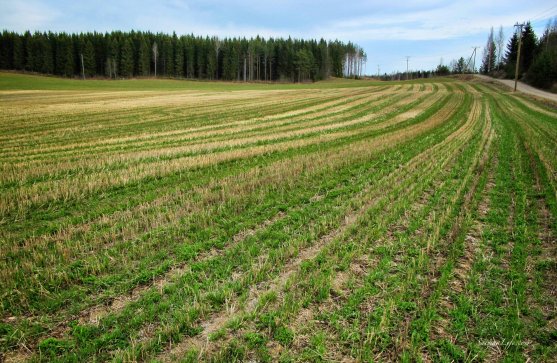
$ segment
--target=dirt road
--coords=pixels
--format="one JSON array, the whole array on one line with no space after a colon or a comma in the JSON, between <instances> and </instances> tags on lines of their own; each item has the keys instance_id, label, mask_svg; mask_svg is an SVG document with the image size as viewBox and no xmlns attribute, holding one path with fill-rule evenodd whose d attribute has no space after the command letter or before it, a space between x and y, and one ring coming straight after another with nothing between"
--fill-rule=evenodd
<instances>
[{"instance_id":1,"label":"dirt road","mask_svg":"<svg viewBox=\"0 0 557 363\"><path fill-rule=\"evenodd\" d=\"M557 102L557 94L552 93L537 89L519 81L517 85L517 89L518 91L555 102ZM505 85L514 90L514 80L498 79L490 77L483 75L476 75L476 77L489 81L494 81Z\"/></svg>"}]
</instances>

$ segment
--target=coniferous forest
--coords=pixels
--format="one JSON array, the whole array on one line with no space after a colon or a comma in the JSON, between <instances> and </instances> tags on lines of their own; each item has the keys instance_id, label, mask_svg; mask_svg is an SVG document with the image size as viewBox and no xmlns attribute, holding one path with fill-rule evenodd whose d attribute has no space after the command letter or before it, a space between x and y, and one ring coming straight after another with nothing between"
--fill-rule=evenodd
<instances>
[{"instance_id":1,"label":"coniferous forest","mask_svg":"<svg viewBox=\"0 0 557 363\"><path fill-rule=\"evenodd\" d=\"M366 55L361 48L350 42L293 39L231 38L207 37L132 31L128 32L115 31L110 33L84 33L76 34L45 32L26 32L22 34L4 30L0 36L0 69L19 70L70 77L79 76L117 78L146 77L165 77L195 79L253 81L314 81L333 76L357 77L361 74Z\"/></svg>"},{"instance_id":2,"label":"coniferous forest","mask_svg":"<svg viewBox=\"0 0 557 363\"><path fill-rule=\"evenodd\" d=\"M539 39L535 33L531 23L527 22L521 32L515 32L509 40L505 49L502 26L496 35L492 27L487 42L484 48L480 72L484 74L511 79L515 77L516 64L520 35L521 47L518 74L520 79L535 87L557 91L557 17L549 22Z\"/></svg>"}]
</instances>

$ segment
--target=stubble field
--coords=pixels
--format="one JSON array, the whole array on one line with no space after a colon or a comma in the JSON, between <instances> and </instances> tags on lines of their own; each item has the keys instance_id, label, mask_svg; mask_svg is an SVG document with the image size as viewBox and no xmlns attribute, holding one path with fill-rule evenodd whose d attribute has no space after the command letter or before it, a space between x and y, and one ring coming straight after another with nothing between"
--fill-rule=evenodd
<instances>
[{"instance_id":1,"label":"stubble field","mask_svg":"<svg viewBox=\"0 0 557 363\"><path fill-rule=\"evenodd\" d=\"M406 82L330 81L309 85L277 85L163 81L72 81L2 73L0 83L0 361L285 361L551 361L557 354L557 109L479 81L446 79Z\"/></svg>"}]
</instances>

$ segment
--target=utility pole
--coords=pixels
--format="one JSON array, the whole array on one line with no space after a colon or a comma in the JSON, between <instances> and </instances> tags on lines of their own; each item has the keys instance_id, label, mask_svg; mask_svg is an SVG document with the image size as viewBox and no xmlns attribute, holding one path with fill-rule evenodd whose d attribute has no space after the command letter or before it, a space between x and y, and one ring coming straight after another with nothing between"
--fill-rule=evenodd
<instances>
[{"instance_id":1,"label":"utility pole","mask_svg":"<svg viewBox=\"0 0 557 363\"><path fill-rule=\"evenodd\" d=\"M84 64L83 53L81 53L80 56L81 60L82 76L83 80L85 80Z\"/></svg>"},{"instance_id":2,"label":"utility pole","mask_svg":"<svg viewBox=\"0 0 557 363\"><path fill-rule=\"evenodd\" d=\"M518 74L519 70L521 47L522 29L525 25L524 23L520 24L517 23L513 26L517 27L518 37L519 41L518 48L516 64L515 69L515 75L514 92L516 92L517 88Z\"/></svg>"},{"instance_id":3,"label":"utility pole","mask_svg":"<svg viewBox=\"0 0 557 363\"><path fill-rule=\"evenodd\" d=\"M407 70L407 81L409 78L409 62L410 56L406 56Z\"/></svg>"}]
</instances>

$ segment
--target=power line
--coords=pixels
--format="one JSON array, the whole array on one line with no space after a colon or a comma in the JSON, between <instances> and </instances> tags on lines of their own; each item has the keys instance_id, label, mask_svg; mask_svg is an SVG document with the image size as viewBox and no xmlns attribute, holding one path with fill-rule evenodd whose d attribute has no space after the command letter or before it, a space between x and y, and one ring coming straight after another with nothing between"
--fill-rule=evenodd
<instances>
[{"instance_id":1,"label":"power line","mask_svg":"<svg viewBox=\"0 0 557 363\"><path fill-rule=\"evenodd\" d=\"M555 5L551 7L538 13L532 17L531 16L532 21L534 19L538 19L538 18L547 16L548 14L553 12L555 8L556 9L557 9L557 5Z\"/></svg>"},{"instance_id":2,"label":"power line","mask_svg":"<svg viewBox=\"0 0 557 363\"><path fill-rule=\"evenodd\" d=\"M550 21L555 17L557 17L557 13L552 14L554 15L544 16L536 19L532 19L528 20L529 23L534 24L538 24L544 22Z\"/></svg>"},{"instance_id":3,"label":"power line","mask_svg":"<svg viewBox=\"0 0 557 363\"><path fill-rule=\"evenodd\" d=\"M537 20L530 20L529 23L533 25L545 23L547 24L547 22L551 22L552 18L557 17L557 13L553 16L552 16L545 18L541 18Z\"/></svg>"}]
</instances>

